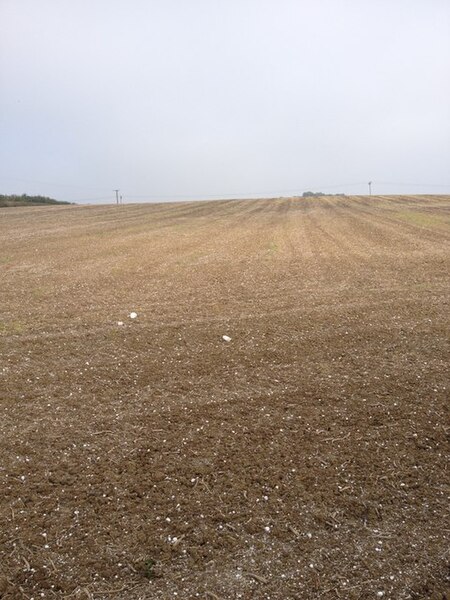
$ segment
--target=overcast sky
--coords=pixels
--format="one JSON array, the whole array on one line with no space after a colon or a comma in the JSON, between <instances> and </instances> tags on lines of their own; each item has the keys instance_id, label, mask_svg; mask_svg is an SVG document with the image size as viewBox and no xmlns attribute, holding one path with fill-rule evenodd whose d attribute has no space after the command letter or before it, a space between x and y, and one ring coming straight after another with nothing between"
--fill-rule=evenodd
<instances>
[{"instance_id":1,"label":"overcast sky","mask_svg":"<svg viewBox=\"0 0 450 600\"><path fill-rule=\"evenodd\" d=\"M39 193L71 201L102 202L114 200L113 188L120 188L125 201L161 200L232 196L276 196L300 193L309 189L326 192L367 193L367 181L372 180L375 193L450 193L450 0L155 0L0 0L0 193Z\"/></svg>"}]
</instances>

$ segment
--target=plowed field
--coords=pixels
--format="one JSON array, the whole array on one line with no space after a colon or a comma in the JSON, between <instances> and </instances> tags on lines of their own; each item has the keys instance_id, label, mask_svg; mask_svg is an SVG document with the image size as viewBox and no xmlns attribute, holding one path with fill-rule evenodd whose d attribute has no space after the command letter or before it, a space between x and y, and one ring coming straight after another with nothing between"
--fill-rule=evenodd
<instances>
[{"instance_id":1,"label":"plowed field","mask_svg":"<svg viewBox=\"0 0 450 600\"><path fill-rule=\"evenodd\" d=\"M0 598L5 599L286 599L448 599L448 476L446 472L449 392L450 196L392 197L387 196L204 202L154 205L6 208L0 213Z\"/></svg>"}]
</instances>

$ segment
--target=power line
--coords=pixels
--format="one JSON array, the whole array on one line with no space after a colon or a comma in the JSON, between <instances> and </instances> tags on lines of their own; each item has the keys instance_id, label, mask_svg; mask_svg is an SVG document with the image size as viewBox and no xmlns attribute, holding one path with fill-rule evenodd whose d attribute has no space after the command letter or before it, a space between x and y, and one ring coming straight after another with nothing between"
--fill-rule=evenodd
<instances>
[{"instance_id":1,"label":"power line","mask_svg":"<svg viewBox=\"0 0 450 600\"><path fill-rule=\"evenodd\" d=\"M145 199L146 200L177 200L228 199L237 199L265 197L274 197L286 195L296 196L300 195L306 190L337 190L345 188L368 186L367 181L365 182L357 182L321 185L316 184L312 185L302 185L294 189L284 190L271 190L247 192L225 192L221 194L147 194L131 195L127 194L127 198L133 200ZM379 186L417 187L430 188L450 188L450 184L424 183L387 182L371 181L369 185L369 195L372 190L372 184ZM86 191L90 189L95 190L107 191L107 188L90 188L79 185L46 182L42 182L13 178L4 178L6 179L43 185L66 187L82 189ZM111 196L102 196L100 197L90 197L78 198L68 201L73 202L97 202L105 200L110 200ZM121 203L122 195L119 202L119 189L114 189L117 204Z\"/></svg>"},{"instance_id":2,"label":"power line","mask_svg":"<svg viewBox=\"0 0 450 600\"><path fill-rule=\"evenodd\" d=\"M256 196L260 197L271 195L276 196L286 194L297 195L308 189L324 190L364 186L368 186L367 182L359 182L355 183L345 183L329 185L306 185L300 186L294 189L284 190L276 190L248 192L243 193L235 192L225 192L221 194L156 194L147 194L133 195L127 194L127 198L132 199L201 199L240 198ZM373 184L382 185L392 185L406 187L410 186L419 187L423 187L450 188L450 184L420 184L379 182L369 181L369 193L371 193Z\"/></svg>"},{"instance_id":3,"label":"power line","mask_svg":"<svg viewBox=\"0 0 450 600\"><path fill-rule=\"evenodd\" d=\"M237 197L239 198L251 196L260 196L289 194L296 195L307 189L332 189L365 185L365 182L360 182L356 183L348 183L328 185L324 186L318 185L306 185L300 186L294 189L286 190L272 190L248 192L225 192L221 194L197 194L193 195L181 194L165 194L153 195L149 194L143 195L133 195L127 194L127 198L136 198L134 199L145 198L153 199L162 198L190 198L194 199L205 198L224 198Z\"/></svg>"},{"instance_id":4,"label":"power line","mask_svg":"<svg viewBox=\"0 0 450 600\"><path fill-rule=\"evenodd\" d=\"M11 181L16 181L20 183L26 183L34 185L46 185L58 187L76 188L88 191L89 190L106 192L110 188L104 187L94 187L84 186L76 184L68 184L57 182L40 181L36 180L32 180L10 177L0 177L0 180Z\"/></svg>"},{"instance_id":5,"label":"power line","mask_svg":"<svg viewBox=\"0 0 450 600\"><path fill-rule=\"evenodd\" d=\"M387 182L380 182L376 181L377 185L392 185L404 187L437 187L450 188L450 184L441 184L419 183L409 183Z\"/></svg>"},{"instance_id":6,"label":"power line","mask_svg":"<svg viewBox=\"0 0 450 600\"><path fill-rule=\"evenodd\" d=\"M107 201L111 201L111 196L109 195L110 196L97 197L93 197L81 198L65 200L72 203L83 202L90 202L103 201L103 200Z\"/></svg>"}]
</instances>

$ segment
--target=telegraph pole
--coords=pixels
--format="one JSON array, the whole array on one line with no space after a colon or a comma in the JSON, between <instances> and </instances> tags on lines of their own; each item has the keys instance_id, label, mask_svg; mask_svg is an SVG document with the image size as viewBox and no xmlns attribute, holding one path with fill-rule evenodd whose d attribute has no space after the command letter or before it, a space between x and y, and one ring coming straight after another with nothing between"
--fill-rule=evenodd
<instances>
[{"instance_id":1,"label":"telegraph pole","mask_svg":"<svg viewBox=\"0 0 450 600\"><path fill-rule=\"evenodd\" d=\"M119 199L118 192L119 194L119 189L114 189L116 190L112 190L115 192L116 196L116 204L119 204Z\"/></svg>"},{"instance_id":2,"label":"telegraph pole","mask_svg":"<svg viewBox=\"0 0 450 600\"><path fill-rule=\"evenodd\" d=\"M369 192L370 197L372 194L371 185L372 187L372 181L370 181L368 182Z\"/></svg>"}]
</instances>

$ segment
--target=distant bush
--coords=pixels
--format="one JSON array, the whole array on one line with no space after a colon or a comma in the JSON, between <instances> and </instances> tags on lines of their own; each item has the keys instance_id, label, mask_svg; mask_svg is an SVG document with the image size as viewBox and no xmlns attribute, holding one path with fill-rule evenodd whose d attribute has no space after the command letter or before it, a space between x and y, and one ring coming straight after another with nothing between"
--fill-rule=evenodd
<instances>
[{"instance_id":1,"label":"distant bush","mask_svg":"<svg viewBox=\"0 0 450 600\"><path fill-rule=\"evenodd\" d=\"M325 194L321 192L317 192L307 191L302 194L302 197L317 197L324 196Z\"/></svg>"},{"instance_id":2,"label":"distant bush","mask_svg":"<svg viewBox=\"0 0 450 600\"><path fill-rule=\"evenodd\" d=\"M54 199L48 197L42 196L28 196L27 194L17 195L6 195L0 194L0 207L16 206L33 205L33 204L38 205L49 205L47 204L56 205L68 205L72 203L63 201L58 201Z\"/></svg>"},{"instance_id":3,"label":"distant bush","mask_svg":"<svg viewBox=\"0 0 450 600\"><path fill-rule=\"evenodd\" d=\"M307 191L302 194L302 197L313 197L330 196L334 195L337 196L346 196L346 195L342 193L330 194L325 194L321 192L317 192Z\"/></svg>"}]
</instances>

